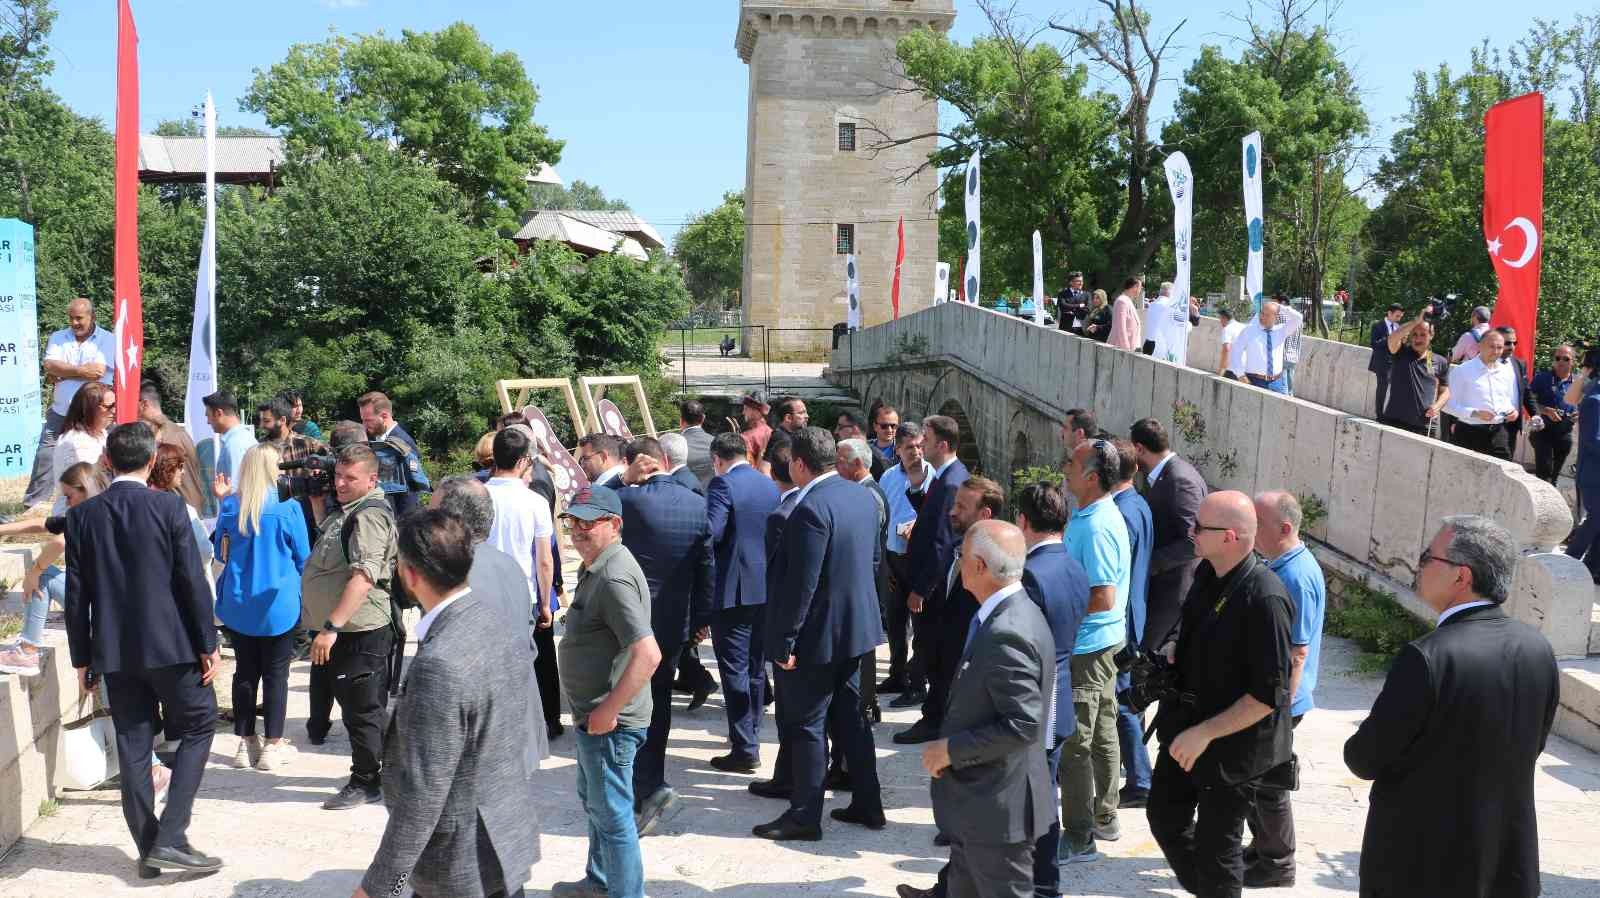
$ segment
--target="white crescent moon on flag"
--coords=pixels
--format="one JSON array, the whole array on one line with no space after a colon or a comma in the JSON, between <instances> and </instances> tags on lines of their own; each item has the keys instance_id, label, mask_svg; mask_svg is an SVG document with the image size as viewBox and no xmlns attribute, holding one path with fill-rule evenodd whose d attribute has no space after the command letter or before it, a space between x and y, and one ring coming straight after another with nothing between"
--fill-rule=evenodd
<instances>
[{"instance_id":1,"label":"white crescent moon on flag","mask_svg":"<svg viewBox=\"0 0 1600 898\"><path fill-rule=\"evenodd\" d=\"M1519 270L1531 261L1538 249L1539 243L1539 235L1531 221L1524 217L1519 216L1511 220L1502 231L1516 228L1522 231L1525 237L1525 247L1521 256L1514 260L1504 260L1507 266Z\"/></svg>"}]
</instances>

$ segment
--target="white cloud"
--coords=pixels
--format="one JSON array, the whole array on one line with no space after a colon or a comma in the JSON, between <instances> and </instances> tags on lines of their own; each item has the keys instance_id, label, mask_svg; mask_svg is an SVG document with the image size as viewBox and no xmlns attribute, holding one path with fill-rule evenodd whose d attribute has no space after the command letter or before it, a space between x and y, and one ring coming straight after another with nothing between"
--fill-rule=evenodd
<instances>
[{"instance_id":1,"label":"white cloud","mask_svg":"<svg viewBox=\"0 0 1600 898\"><path fill-rule=\"evenodd\" d=\"M329 9L351 9L363 7L367 6L368 0L322 0L322 4Z\"/></svg>"}]
</instances>

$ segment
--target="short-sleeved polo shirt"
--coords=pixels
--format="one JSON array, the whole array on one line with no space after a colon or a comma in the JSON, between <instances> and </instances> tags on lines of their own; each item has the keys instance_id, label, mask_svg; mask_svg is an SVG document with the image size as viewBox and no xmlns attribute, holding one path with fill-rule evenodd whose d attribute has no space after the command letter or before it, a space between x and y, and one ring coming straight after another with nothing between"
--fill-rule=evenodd
<instances>
[{"instance_id":1,"label":"short-sleeved polo shirt","mask_svg":"<svg viewBox=\"0 0 1600 898\"><path fill-rule=\"evenodd\" d=\"M1063 540L1069 552L1086 571L1090 587L1115 586L1115 601L1112 610L1087 613L1080 627L1073 653L1080 655L1101 651L1125 641L1126 617L1130 587L1132 556L1126 525L1115 504L1113 496L1109 494L1073 513Z\"/></svg>"},{"instance_id":2,"label":"short-sleeved polo shirt","mask_svg":"<svg viewBox=\"0 0 1600 898\"><path fill-rule=\"evenodd\" d=\"M1290 629L1291 646L1306 646L1308 653L1291 706L1291 716L1299 716L1315 708L1313 694L1318 678L1319 660L1326 603L1326 589L1324 576L1317 561L1303 543L1270 562L1268 566L1282 581L1293 607Z\"/></svg>"},{"instance_id":3,"label":"short-sleeved polo shirt","mask_svg":"<svg viewBox=\"0 0 1600 898\"><path fill-rule=\"evenodd\" d=\"M557 648L562 688L577 720L582 723L620 681L630 659L629 647L651 633L649 588L643 572L630 552L619 541L603 550L592 563L580 569L576 589L565 618L565 633ZM618 716L618 727L648 728L653 710L651 692L647 684L626 704Z\"/></svg>"}]
</instances>

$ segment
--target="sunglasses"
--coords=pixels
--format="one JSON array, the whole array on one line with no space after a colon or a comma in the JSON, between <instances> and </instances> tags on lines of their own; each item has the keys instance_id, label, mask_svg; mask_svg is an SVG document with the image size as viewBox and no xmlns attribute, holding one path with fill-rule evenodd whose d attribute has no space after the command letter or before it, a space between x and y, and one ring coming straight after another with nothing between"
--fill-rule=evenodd
<instances>
[{"instance_id":1,"label":"sunglasses","mask_svg":"<svg viewBox=\"0 0 1600 898\"><path fill-rule=\"evenodd\" d=\"M1463 567L1467 565L1454 559L1449 558L1446 556L1439 556L1433 555L1429 550L1424 550L1419 557L1418 568L1419 571L1424 568L1429 564L1436 561L1445 563L1452 566Z\"/></svg>"},{"instance_id":2,"label":"sunglasses","mask_svg":"<svg viewBox=\"0 0 1600 898\"><path fill-rule=\"evenodd\" d=\"M1191 531L1196 533L1205 531L1224 532L1234 530L1230 527L1211 526L1200 524L1198 521L1191 526Z\"/></svg>"}]
</instances>

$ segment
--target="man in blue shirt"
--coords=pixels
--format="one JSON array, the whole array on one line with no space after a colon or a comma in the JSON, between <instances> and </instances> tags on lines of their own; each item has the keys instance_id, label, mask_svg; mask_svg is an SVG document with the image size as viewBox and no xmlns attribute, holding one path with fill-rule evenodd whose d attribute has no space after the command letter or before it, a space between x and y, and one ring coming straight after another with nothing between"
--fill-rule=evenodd
<instances>
[{"instance_id":1,"label":"man in blue shirt","mask_svg":"<svg viewBox=\"0 0 1600 898\"><path fill-rule=\"evenodd\" d=\"M1555 348L1553 367L1534 376L1529 391L1529 400L1532 407L1544 420L1540 429L1531 432L1530 441L1535 450L1536 475L1555 486L1573 446L1573 428L1578 408L1566 402L1565 397L1574 380L1575 350L1570 344L1562 344Z\"/></svg>"},{"instance_id":2,"label":"man in blue shirt","mask_svg":"<svg viewBox=\"0 0 1600 898\"><path fill-rule=\"evenodd\" d=\"M1119 839L1117 773L1120 761L1115 693L1115 655L1127 639L1126 619L1133 559L1127 529L1111 493L1120 475L1120 455L1110 441L1096 438L1083 441L1073 450L1063 468L1065 489L1075 497L1078 510L1072 515L1064 540L1068 551L1086 571L1090 590L1088 613L1080 626L1071 667L1076 728L1063 747L1060 778L1062 797L1062 833L1058 857L1066 864L1099 859L1094 841Z\"/></svg>"},{"instance_id":3,"label":"man in blue shirt","mask_svg":"<svg viewBox=\"0 0 1600 898\"><path fill-rule=\"evenodd\" d=\"M888 510L885 538L886 561L889 569L891 594L886 614L890 655L889 676L877 685L877 692L903 694L892 705L898 707L919 706L926 697L924 678L918 666L908 664L909 648L908 632L913 617L906 603L909 579L905 562L910 529L917 516L917 508L912 503L907 491L923 489L933 476L933 467L923 456L924 432L920 422L906 422L895 427L893 442L899 462L882 473L877 481L887 500ZM897 420L898 416L892 408L879 409L879 419Z\"/></svg>"},{"instance_id":4,"label":"man in blue shirt","mask_svg":"<svg viewBox=\"0 0 1600 898\"><path fill-rule=\"evenodd\" d=\"M1326 599L1325 579L1316 559L1300 540L1301 508L1292 493L1276 491L1259 494L1254 501L1258 524L1254 547L1285 587L1292 604L1290 689L1293 696L1290 712L1294 727L1314 706L1313 695L1317 681ZM1250 889L1295 885L1295 835L1289 791L1258 784L1247 820L1253 841L1245 850L1244 885Z\"/></svg>"},{"instance_id":5,"label":"man in blue shirt","mask_svg":"<svg viewBox=\"0 0 1600 898\"><path fill-rule=\"evenodd\" d=\"M1126 632L1128 645L1139 645L1144 638L1148 573L1154 542L1153 518L1150 506L1134 487L1133 480L1138 467L1133 443L1125 439L1114 441L1120 460L1117 482L1113 487L1113 500L1126 526L1129 538L1131 566ZM1119 703L1117 721L1120 754L1126 781L1119 795L1119 808L1144 808L1149 791L1152 769L1145 743L1142 715ZM1118 673L1115 686L1119 693L1131 685L1130 674Z\"/></svg>"},{"instance_id":6,"label":"man in blue shirt","mask_svg":"<svg viewBox=\"0 0 1600 898\"><path fill-rule=\"evenodd\" d=\"M237 471L245 453L257 444L253 428L242 421L238 402L232 394L227 392L216 392L203 398L207 421L217 438L218 450L214 474L226 476L229 493L237 488Z\"/></svg>"}]
</instances>

